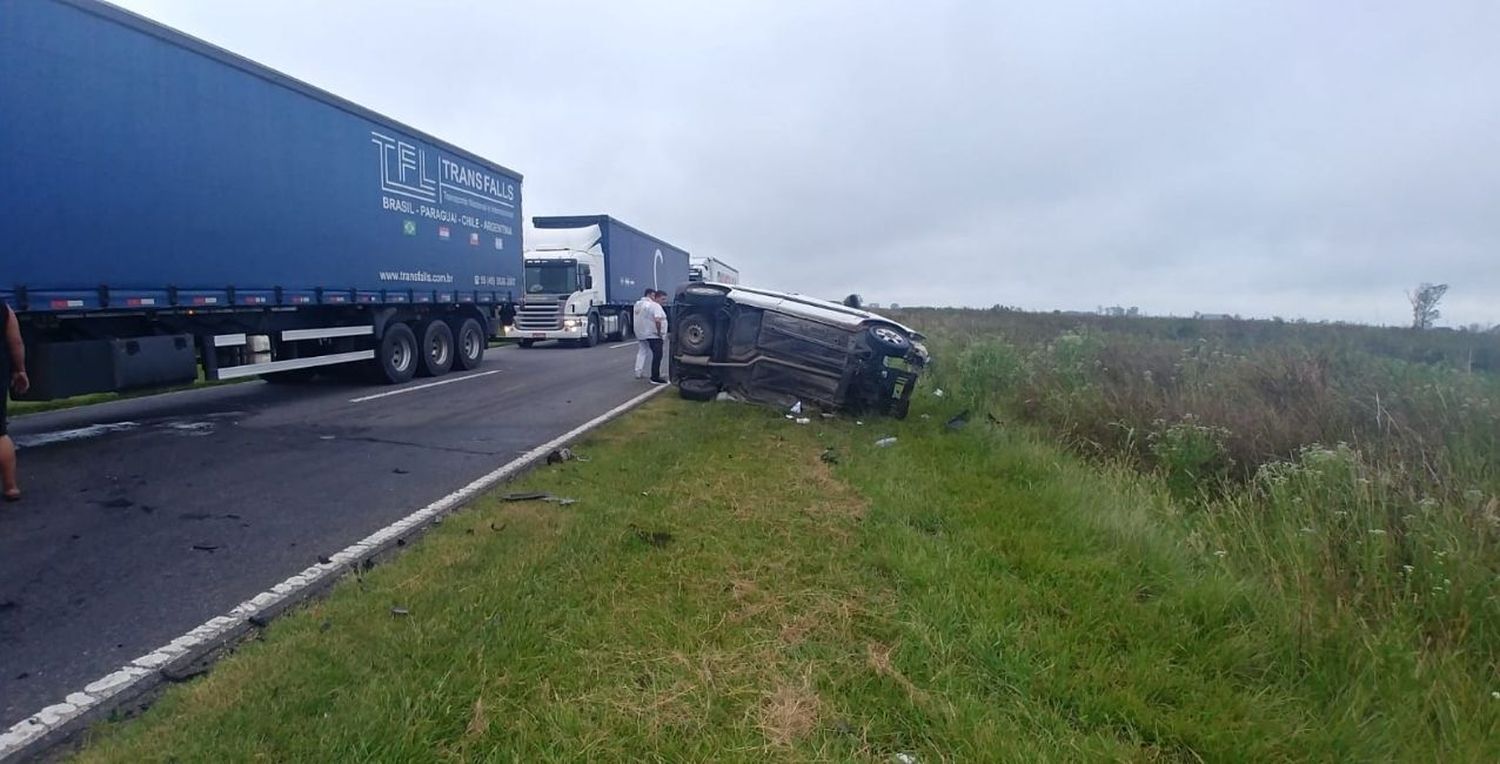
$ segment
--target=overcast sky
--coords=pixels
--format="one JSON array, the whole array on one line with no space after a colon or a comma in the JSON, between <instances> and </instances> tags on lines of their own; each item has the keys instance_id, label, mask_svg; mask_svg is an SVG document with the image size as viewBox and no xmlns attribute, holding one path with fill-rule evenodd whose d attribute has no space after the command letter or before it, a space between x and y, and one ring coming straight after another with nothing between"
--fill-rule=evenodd
<instances>
[{"instance_id":1,"label":"overcast sky","mask_svg":"<svg viewBox=\"0 0 1500 764\"><path fill-rule=\"evenodd\" d=\"M526 214L609 213L700 255L714 255L739 267L748 282L837 298L853 290L881 303L1080 309L1119 304L1157 313L1217 312L1385 323L1410 321L1404 292L1422 280L1452 284L1441 325L1500 320L1500 2L940 2L547 2L339 0L118 0L122 5L413 125L524 174Z\"/></svg>"}]
</instances>

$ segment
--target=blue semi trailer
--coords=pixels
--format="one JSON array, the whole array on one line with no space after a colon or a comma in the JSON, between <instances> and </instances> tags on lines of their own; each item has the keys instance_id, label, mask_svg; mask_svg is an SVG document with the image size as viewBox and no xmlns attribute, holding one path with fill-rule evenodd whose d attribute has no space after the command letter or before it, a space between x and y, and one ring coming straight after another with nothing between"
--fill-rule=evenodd
<instances>
[{"instance_id":1,"label":"blue semi trailer","mask_svg":"<svg viewBox=\"0 0 1500 764\"><path fill-rule=\"evenodd\" d=\"M689 280L689 253L607 215L533 217L533 227L527 232L523 294L510 334L525 348L538 341L561 340L588 347L603 339L618 340L631 335L632 306L649 286L675 295L677 286Z\"/></svg>"},{"instance_id":2,"label":"blue semi trailer","mask_svg":"<svg viewBox=\"0 0 1500 764\"><path fill-rule=\"evenodd\" d=\"M28 349L34 399L186 382L258 375L287 382L307 378L321 367L359 363L389 383L473 367L482 361L487 341L513 313L522 278L520 174L253 62L107 4L86 0L0 0L0 297L16 309Z\"/></svg>"}]
</instances>

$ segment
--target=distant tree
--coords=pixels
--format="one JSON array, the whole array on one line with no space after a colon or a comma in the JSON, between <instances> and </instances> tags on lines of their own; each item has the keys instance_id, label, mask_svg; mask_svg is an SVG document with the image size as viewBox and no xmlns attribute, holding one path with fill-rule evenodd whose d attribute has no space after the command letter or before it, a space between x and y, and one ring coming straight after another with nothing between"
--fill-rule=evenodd
<instances>
[{"instance_id":1,"label":"distant tree","mask_svg":"<svg viewBox=\"0 0 1500 764\"><path fill-rule=\"evenodd\" d=\"M850 294L843 299L843 304L847 307L858 309L862 307L863 299L859 294Z\"/></svg>"},{"instance_id":2,"label":"distant tree","mask_svg":"<svg viewBox=\"0 0 1500 764\"><path fill-rule=\"evenodd\" d=\"M1441 314L1437 306L1449 288L1448 284L1435 284L1422 282L1414 292L1408 292L1407 296L1413 310L1413 329L1431 329Z\"/></svg>"}]
</instances>

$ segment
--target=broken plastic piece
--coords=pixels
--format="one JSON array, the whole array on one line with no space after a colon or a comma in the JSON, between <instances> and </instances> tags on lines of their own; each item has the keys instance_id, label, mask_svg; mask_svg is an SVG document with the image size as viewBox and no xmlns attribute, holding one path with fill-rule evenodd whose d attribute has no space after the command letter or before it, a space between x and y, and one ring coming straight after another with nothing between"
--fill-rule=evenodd
<instances>
[{"instance_id":1,"label":"broken plastic piece","mask_svg":"<svg viewBox=\"0 0 1500 764\"><path fill-rule=\"evenodd\" d=\"M800 417L794 420L798 425L806 425L810 423L810 418Z\"/></svg>"},{"instance_id":2,"label":"broken plastic piece","mask_svg":"<svg viewBox=\"0 0 1500 764\"><path fill-rule=\"evenodd\" d=\"M937 397L944 397L945 393L940 387L934 390L933 396Z\"/></svg>"},{"instance_id":3,"label":"broken plastic piece","mask_svg":"<svg viewBox=\"0 0 1500 764\"><path fill-rule=\"evenodd\" d=\"M886 437L880 439L875 442L876 447L884 448L895 444L897 441L897 437Z\"/></svg>"},{"instance_id":4,"label":"broken plastic piece","mask_svg":"<svg viewBox=\"0 0 1500 764\"><path fill-rule=\"evenodd\" d=\"M803 411L803 403L799 400L789 409L790 413L794 415L800 415Z\"/></svg>"}]
</instances>

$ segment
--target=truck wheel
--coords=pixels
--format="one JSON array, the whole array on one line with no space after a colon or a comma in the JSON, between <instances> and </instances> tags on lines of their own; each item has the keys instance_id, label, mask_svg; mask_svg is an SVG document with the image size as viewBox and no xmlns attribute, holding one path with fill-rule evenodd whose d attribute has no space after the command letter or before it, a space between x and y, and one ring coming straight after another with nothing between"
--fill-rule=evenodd
<instances>
[{"instance_id":1,"label":"truck wheel","mask_svg":"<svg viewBox=\"0 0 1500 764\"><path fill-rule=\"evenodd\" d=\"M380 378L389 384L399 384L411 380L417 369L418 346L415 335L408 325L400 323L388 325L378 347L375 362Z\"/></svg>"},{"instance_id":2,"label":"truck wheel","mask_svg":"<svg viewBox=\"0 0 1500 764\"><path fill-rule=\"evenodd\" d=\"M709 355L713 347L715 330L713 317L704 313L691 313L683 318L676 332L676 338L683 354L699 356Z\"/></svg>"},{"instance_id":3,"label":"truck wheel","mask_svg":"<svg viewBox=\"0 0 1500 764\"><path fill-rule=\"evenodd\" d=\"M900 357L906 355L911 349L911 342L905 333L893 327L884 325L877 325L869 328L868 333L870 345L883 355Z\"/></svg>"},{"instance_id":4,"label":"truck wheel","mask_svg":"<svg viewBox=\"0 0 1500 764\"><path fill-rule=\"evenodd\" d=\"M471 317L460 322L455 333L455 353L453 363L453 368L465 371L477 368L482 362L486 350L487 340L479 322Z\"/></svg>"},{"instance_id":5,"label":"truck wheel","mask_svg":"<svg viewBox=\"0 0 1500 764\"><path fill-rule=\"evenodd\" d=\"M528 349L534 346L534 340L524 339L518 341L518 346L523 349Z\"/></svg>"},{"instance_id":6,"label":"truck wheel","mask_svg":"<svg viewBox=\"0 0 1500 764\"><path fill-rule=\"evenodd\" d=\"M421 351L418 357L418 373L423 376L436 377L447 373L454 365L454 338L452 330L445 321L434 319L423 323L420 327Z\"/></svg>"},{"instance_id":7,"label":"truck wheel","mask_svg":"<svg viewBox=\"0 0 1500 764\"><path fill-rule=\"evenodd\" d=\"M599 324L597 316L591 315L588 320L585 336L579 340L580 346L587 348L595 346L598 342L599 338Z\"/></svg>"}]
</instances>

